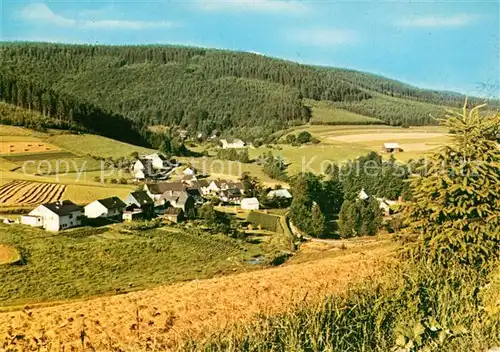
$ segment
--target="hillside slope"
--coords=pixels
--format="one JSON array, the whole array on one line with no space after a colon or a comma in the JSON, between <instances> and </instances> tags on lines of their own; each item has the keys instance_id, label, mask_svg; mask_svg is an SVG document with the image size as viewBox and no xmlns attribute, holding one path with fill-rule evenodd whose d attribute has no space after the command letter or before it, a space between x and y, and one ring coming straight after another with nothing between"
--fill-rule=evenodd
<instances>
[{"instance_id":1,"label":"hillside slope","mask_svg":"<svg viewBox=\"0 0 500 352\"><path fill-rule=\"evenodd\" d=\"M377 274L384 263L390 260L395 246L388 240L376 238L364 238L347 242L347 251L324 244L319 244L295 258L288 264L278 267L205 280L195 280L126 294L68 303L51 307L43 307L20 311L0 313L0 344L2 336L8 336L9 329L26 337L23 341L18 341L19 345L30 344L32 337L40 338L40 331L44 331L48 342L55 347L63 343L67 349L81 347L81 333L84 328L88 346L100 351L129 351L144 350L149 341L155 341L155 350L166 350L187 335L195 336L212 333L239 321L252 319L255 315L283 311L291 304L319 298L326 294L342 292L350 285Z\"/></svg>"},{"instance_id":2,"label":"hillside slope","mask_svg":"<svg viewBox=\"0 0 500 352\"><path fill-rule=\"evenodd\" d=\"M165 46L100 46L29 43L4 43L0 49L0 100L35 109L44 115L68 117L96 132L110 134L113 129L112 121L124 117L134 121L133 128L140 130L147 126L159 124L180 127L209 135L214 129L248 138L263 136L285 127L309 121L311 114L303 99L335 102L339 108L378 119L393 125L419 125L433 123L430 113L437 118L443 115L443 106L460 106L464 100L463 95L423 90L386 78L350 70L309 66L254 54L197 48ZM106 118L101 120L110 122L97 131L94 116L97 112ZM397 99L397 104L389 104L385 98Z\"/></svg>"}]
</instances>

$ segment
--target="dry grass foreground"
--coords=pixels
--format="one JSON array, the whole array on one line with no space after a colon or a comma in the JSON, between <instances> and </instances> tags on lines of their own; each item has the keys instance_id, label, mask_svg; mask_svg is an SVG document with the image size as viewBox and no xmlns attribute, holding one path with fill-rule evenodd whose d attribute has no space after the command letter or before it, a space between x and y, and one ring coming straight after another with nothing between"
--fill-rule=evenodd
<instances>
[{"instance_id":1,"label":"dry grass foreground","mask_svg":"<svg viewBox=\"0 0 500 352\"><path fill-rule=\"evenodd\" d=\"M311 243L289 263L280 267L249 272L231 276L175 284L127 294L70 303L55 306L0 313L0 344L13 334L22 334L25 340L36 337L41 341L47 341L46 351L82 350L81 334L84 329L86 350L105 351L109 350L132 351L144 350L155 340L159 351L179 343L184 335L198 336L224 328L236 322L251 318L260 313L268 314L283 311L292 303L321 297L326 294L343 291L351 284L362 280L377 273L383 263L390 257L394 246L390 241L370 239L347 244L347 250L340 249L337 241L334 246L326 243Z\"/></svg>"}]
</instances>

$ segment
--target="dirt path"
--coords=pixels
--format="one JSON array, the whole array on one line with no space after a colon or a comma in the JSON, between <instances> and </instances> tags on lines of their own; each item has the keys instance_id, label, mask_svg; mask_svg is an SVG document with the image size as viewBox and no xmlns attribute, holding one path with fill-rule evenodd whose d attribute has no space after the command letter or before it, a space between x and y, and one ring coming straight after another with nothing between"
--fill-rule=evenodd
<instances>
[{"instance_id":1,"label":"dirt path","mask_svg":"<svg viewBox=\"0 0 500 352\"><path fill-rule=\"evenodd\" d=\"M367 243L356 244L352 249L327 248L313 255L312 259L302 258L300 253L289 264L279 267L212 279L180 283L132 293L69 303L51 307L45 307L29 310L0 313L0 351L3 342L13 340L13 334L25 335L23 341L33 337L46 337L46 350L70 350L71 346L81 350L81 332L85 331L85 341L98 351L112 350L117 347L122 351L141 351L152 341L157 341L163 348L180 340L183 334L198 334L208 330L220 329L238 321L249 319L257 313L273 313L284 310L290 303L344 290L351 283L360 281L377 272L379 265L387 259L394 248L392 244L386 241L375 243L371 241Z\"/></svg>"}]
</instances>

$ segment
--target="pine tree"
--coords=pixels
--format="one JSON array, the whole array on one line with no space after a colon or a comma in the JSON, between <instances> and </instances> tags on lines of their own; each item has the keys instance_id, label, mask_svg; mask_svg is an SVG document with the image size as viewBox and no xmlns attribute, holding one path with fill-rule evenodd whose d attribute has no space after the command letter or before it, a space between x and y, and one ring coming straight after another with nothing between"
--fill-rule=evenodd
<instances>
[{"instance_id":1,"label":"pine tree","mask_svg":"<svg viewBox=\"0 0 500 352\"><path fill-rule=\"evenodd\" d=\"M338 222L339 232L342 237L347 238L358 235L358 222L357 213L354 201L345 200L342 205L339 215L339 219Z\"/></svg>"},{"instance_id":2,"label":"pine tree","mask_svg":"<svg viewBox=\"0 0 500 352\"><path fill-rule=\"evenodd\" d=\"M315 237L319 237L324 233L325 229L325 218L322 213L320 208L317 204L313 204L312 210L311 213L311 220L309 228L309 234Z\"/></svg>"},{"instance_id":3,"label":"pine tree","mask_svg":"<svg viewBox=\"0 0 500 352\"><path fill-rule=\"evenodd\" d=\"M469 111L465 103L462 112L448 111L447 119L441 122L453 132L453 143L432 155L428 161L428 171L422 176L412 182L413 201L406 206L404 216L409 226L408 233L410 238L418 236L411 252L415 257L447 265L452 265L457 262L470 265L480 265L492 258L498 258L500 251L500 148L496 139L500 130L500 114L482 116L479 106Z\"/></svg>"}]
</instances>

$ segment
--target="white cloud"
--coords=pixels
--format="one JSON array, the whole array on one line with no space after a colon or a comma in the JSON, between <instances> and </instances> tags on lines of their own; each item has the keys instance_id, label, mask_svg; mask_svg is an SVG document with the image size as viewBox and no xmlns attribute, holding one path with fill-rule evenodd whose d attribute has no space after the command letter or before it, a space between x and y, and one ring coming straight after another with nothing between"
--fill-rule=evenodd
<instances>
[{"instance_id":1,"label":"white cloud","mask_svg":"<svg viewBox=\"0 0 500 352\"><path fill-rule=\"evenodd\" d=\"M286 34L289 40L300 44L319 47L328 47L353 44L358 41L357 34L353 31L349 30L325 28L312 28L308 29L300 29L291 31Z\"/></svg>"},{"instance_id":2,"label":"white cloud","mask_svg":"<svg viewBox=\"0 0 500 352\"><path fill-rule=\"evenodd\" d=\"M22 8L19 14L20 18L29 22L49 24L60 27L70 27L86 29L119 29L138 30L152 28L166 28L175 26L175 23L170 21L145 21L125 20L103 19L97 19L93 20L89 19L77 19L63 16L55 13L46 5L42 3L32 3L34 4L29 4Z\"/></svg>"},{"instance_id":3,"label":"white cloud","mask_svg":"<svg viewBox=\"0 0 500 352\"><path fill-rule=\"evenodd\" d=\"M445 27L458 27L467 25L471 23L476 20L476 16L465 14L459 14L451 16L423 16L413 17L403 20L397 22L397 24L402 26L409 27L434 28Z\"/></svg>"},{"instance_id":4,"label":"white cloud","mask_svg":"<svg viewBox=\"0 0 500 352\"><path fill-rule=\"evenodd\" d=\"M308 11L309 7L302 1L276 0L197 0L197 7L207 11L249 12L274 13L303 13Z\"/></svg>"}]
</instances>

